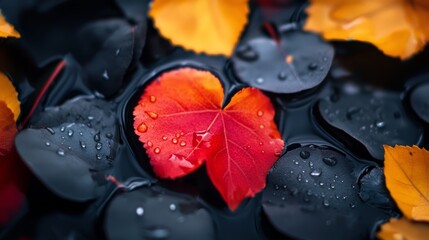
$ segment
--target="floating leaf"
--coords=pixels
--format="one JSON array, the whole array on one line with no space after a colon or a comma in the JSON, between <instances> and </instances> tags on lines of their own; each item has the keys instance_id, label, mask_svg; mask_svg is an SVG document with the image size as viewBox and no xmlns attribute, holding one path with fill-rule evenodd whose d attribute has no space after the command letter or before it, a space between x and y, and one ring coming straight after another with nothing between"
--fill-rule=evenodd
<instances>
[{"instance_id":1,"label":"floating leaf","mask_svg":"<svg viewBox=\"0 0 429 240\"><path fill-rule=\"evenodd\" d=\"M135 132L143 143L155 172L159 177L173 179L184 176L194 171L207 161L208 174L214 185L232 210L236 209L243 198L253 196L265 186L265 177L271 167L282 151L284 144L273 120L274 110L268 97L264 96L259 90L252 88L246 88L237 93L226 107L222 108L222 102L224 98L222 86L217 78L207 71L202 71L189 68L183 68L165 73L147 87L134 111L134 124Z\"/></svg>"},{"instance_id":2,"label":"floating leaf","mask_svg":"<svg viewBox=\"0 0 429 240\"><path fill-rule=\"evenodd\" d=\"M424 240L428 238L429 234L429 224L422 222L416 222L409 220L405 218L397 219L392 218L389 222L382 225L380 231L377 236L379 238L383 240L396 240L400 239L413 240Z\"/></svg>"},{"instance_id":3,"label":"floating leaf","mask_svg":"<svg viewBox=\"0 0 429 240\"><path fill-rule=\"evenodd\" d=\"M15 30L13 26L8 23L5 18L0 11L0 38L4 38L11 37L20 38L20 34Z\"/></svg>"},{"instance_id":4,"label":"floating leaf","mask_svg":"<svg viewBox=\"0 0 429 240\"><path fill-rule=\"evenodd\" d=\"M160 31L163 36L171 40L173 43L198 52L204 52L210 54L216 54L231 55L234 47L247 21L247 14L249 13L248 0L201 0L197 1L181 0L169 1L171 0L155 0L152 4L149 14L154 20L154 24Z\"/></svg>"},{"instance_id":5,"label":"floating leaf","mask_svg":"<svg viewBox=\"0 0 429 240\"><path fill-rule=\"evenodd\" d=\"M307 12L309 16L304 29L321 33L325 39L332 40L356 40L372 43L387 55L404 59L408 58L422 49L428 40L429 36L429 28L427 24L429 20L429 3L425 0L406 1L404 0L366 0L362 1L358 0L312 0Z\"/></svg>"},{"instance_id":6,"label":"floating leaf","mask_svg":"<svg viewBox=\"0 0 429 240\"><path fill-rule=\"evenodd\" d=\"M411 147L407 146L402 146L396 145L395 147L385 146L385 170L386 184L393 198L404 215L410 219L415 220L422 220L429 221L429 180L429 152L416 146Z\"/></svg>"}]
</instances>

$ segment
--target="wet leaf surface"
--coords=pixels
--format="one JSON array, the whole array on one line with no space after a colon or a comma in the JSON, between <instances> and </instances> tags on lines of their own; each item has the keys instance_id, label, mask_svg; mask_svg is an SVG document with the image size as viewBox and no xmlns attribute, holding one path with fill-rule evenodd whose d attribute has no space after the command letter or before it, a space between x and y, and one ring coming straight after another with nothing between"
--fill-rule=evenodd
<instances>
[{"instance_id":1,"label":"wet leaf surface","mask_svg":"<svg viewBox=\"0 0 429 240\"><path fill-rule=\"evenodd\" d=\"M421 119L427 123L429 123L429 96L428 98L429 92L429 84L427 83L423 83L415 88L411 93L410 99L411 107L414 111Z\"/></svg>"},{"instance_id":2,"label":"wet leaf surface","mask_svg":"<svg viewBox=\"0 0 429 240\"><path fill-rule=\"evenodd\" d=\"M176 239L214 239L214 225L208 211L206 210L192 198L183 195L167 192L161 188L156 187L150 188L140 188L131 192L118 194L111 202L107 210L104 226L108 239Z\"/></svg>"},{"instance_id":3,"label":"wet leaf surface","mask_svg":"<svg viewBox=\"0 0 429 240\"><path fill-rule=\"evenodd\" d=\"M117 140L117 130L115 118L106 108L105 102L101 100L81 97L72 100L59 107L49 109L42 113L32 127L19 133L15 141L18 152L27 165L42 181L48 188L65 198L78 201L84 201L97 197L96 187L105 183L104 174L112 167L115 156Z\"/></svg>"},{"instance_id":4,"label":"wet leaf surface","mask_svg":"<svg viewBox=\"0 0 429 240\"><path fill-rule=\"evenodd\" d=\"M371 157L377 160L383 160L384 156L383 144L390 145L400 144L405 145L419 144L421 140L423 132L423 128L419 124L409 117L398 95L394 93L374 90L365 90L359 87L351 85L346 86L328 99L324 99L319 102L316 107L316 115L322 126L331 134L337 138L351 149L359 149L360 151L356 153L364 157L366 156Z\"/></svg>"},{"instance_id":5,"label":"wet leaf surface","mask_svg":"<svg viewBox=\"0 0 429 240\"><path fill-rule=\"evenodd\" d=\"M282 33L279 44L274 40L267 38L256 38L249 41L238 46L232 59L234 72L241 81L259 89L277 93L295 93L307 90L318 86L325 78L330 68L334 54L334 50L332 46L327 43L322 41L319 37L313 34L296 31Z\"/></svg>"},{"instance_id":6,"label":"wet leaf surface","mask_svg":"<svg viewBox=\"0 0 429 240\"><path fill-rule=\"evenodd\" d=\"M288 237L302 239L356 239L369 238L374 223L384 219L389 219L387 215L376 209L365 205L360 199L358 195L357 179L353 174L353 165L343 154L332 149L314 146L308 146L290 150L276 163L268 176L267 187L263 193L263 210L276 230Z\"/></svg>"}]
</instances>

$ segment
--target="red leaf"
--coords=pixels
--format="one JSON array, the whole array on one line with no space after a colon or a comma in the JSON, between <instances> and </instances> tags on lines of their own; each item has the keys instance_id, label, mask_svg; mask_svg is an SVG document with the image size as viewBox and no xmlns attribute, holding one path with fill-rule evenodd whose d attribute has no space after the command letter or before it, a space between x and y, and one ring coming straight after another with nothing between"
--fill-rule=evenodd
<instances>
[{"instance_id":1,"label":"red leaf","mask_svg":"<svg viewBox=\"0 0 429 240\"><path fill-rule=\"evenodd\" d=\"M188 68L183 68L165 73L147 87L134 111L134 126L135 132L143 143L155 172L159 177L174 179L188 174L194 171L207 161L207 169L209 177L228 205L230 209L235 210L244 198L253 196L265 187L265 178L268 172L282 151L284 144L273 120L274 110L270 100L258 90L254 88L246 88L237 93L225 108L221 107L224 96L222 87L218 79L209 72Z\"/></svg>"},{"instance_id":2,"label":"red leaf","mask_svg":"<svg viewBox=\"0 0 429 240\"><path fill-rule=\"evenodd\" d=\"M22 186L25 175L24 169L14 148L14 138L17 132L16 125L14 119L14 113L8 107L4 101L0 101L0 197L1 201L0 206L0 226L6 223L13 215L17 213L21 205L23 199Z\"/></svg>"}]
</instances>

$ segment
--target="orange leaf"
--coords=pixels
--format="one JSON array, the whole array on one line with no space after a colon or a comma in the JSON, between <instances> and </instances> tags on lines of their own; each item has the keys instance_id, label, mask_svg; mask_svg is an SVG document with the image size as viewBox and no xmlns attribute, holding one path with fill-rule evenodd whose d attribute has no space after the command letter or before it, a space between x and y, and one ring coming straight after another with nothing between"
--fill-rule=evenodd
<instances>
[{"instance_id":1,"label":"orange leaf","mask_svg":"<svg viewBox=\"0 0 429 240\"><path fill-rule=\"evenodd\" d=\"M427 0L319 0L311 0L311 4L307 11L309 16L304 28L309 31L321 33L325 39L332 40L356 40L372 43L387 55L404 59L408 58L422 49L429 38L429 5Z\"/></svg>"},{"instance_id":2,"label":"orange leaf","mask_svg":"<svg viewBox=\"0 0 429 240\"><path fill-rule=\"evenodd\" d=\"M183 47L201 53L231 55L235 46L244 27L247 22L247 16L249 12L248 0L154 0L151 7L149 14L154 20L155 25L160 31L163 36L171 40L173 44L179 45Z\"/></svg>"},{"instance_id":3,"label":"orange leaf","mask_svg":"<svg viewBox=\"0 0 429 240\"><path fill-rule=\"evenodd\" d=\"M0 72L0 101L3 101L12 112L13 114L13 120L16 121L20 113L20 103L18 99L18 94L13 85L9 79L6 75Z\"/></svg>"},{"instance_id":4,"label":"orange leaf","mask_svg":"<svg viewBox=\"0 0 429 240\"><path fill-rule=\"evenodd\" d=\"M390 193L405 216L414 220L422 220L429 221L429 152L416 146L411 147L407 146L399 146L391 147L384 145L385 155L385 175L387 188L389 189Z\"/></svg>"},{"instance_id":5,"label":"orange leaf","mask_svg":"<svg viewBox=\"0 0 429 240\"><path fill-rule=\"evenodd\" d=\"M13 37L20 38L20 34L15 30L13 26L8 23L5 18L0 11L0 37L2 38Z\"/></svg>"},{"instance_id":6,"label":"orange leaf","mask_svg":"<svg viewBox=\"0 0 429 240\"><path fill-rule=\"evenodd\" d=\"M13 146L13 140L17 131L13 113L11 111L3 101L0 101L0 156L4 156L8 154L11 150Z\"/></svg>"},{"instance_id":7,"label":"orange leaf","mask_svg":"<svg viewBox=\"0 0 429 240\"><path fill-rule=\"evenodd\" d=\"M206 161L208 174L214 185L232 210L236 209L242 200L247 197L251 197L265 187L265 178L268 172L282 151L284 144L273 120L274 116L274 109L269 98L262 94L257 88L246 88L237 93L226 107L222 109L222 103L224 96L222 87L218 79L209 72L188 68L183 68L165 73L147 87L138 105L134 110L134 124L135 132L143 143L155 172L159 177L174 179L189 174L198 168Z\"/></svg>"},{"instance_id":8,"label":"orange leaf","mask_svg":"<svg viewBox=\"0 0 429 240\"><path fill-rule=\"evenodd\" d=\"M396 240L400 239L409 240L424 240L428 239L429 233L429 223L411 221L405 218L397 219L392 218L389 222L382 225L380 231L377 235L377 237L383 240Z\"/></svg>"}]
</instances>

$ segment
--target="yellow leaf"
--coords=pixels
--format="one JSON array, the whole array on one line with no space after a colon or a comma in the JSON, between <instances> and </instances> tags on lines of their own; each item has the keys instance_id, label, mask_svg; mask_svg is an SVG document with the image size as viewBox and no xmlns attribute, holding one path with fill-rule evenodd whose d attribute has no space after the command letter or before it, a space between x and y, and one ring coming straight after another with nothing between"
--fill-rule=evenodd
<instances>
[{"instance_id":1,"label":"yellow leaf","mask_svg":"<svg viewBox=\"0 0 429 240\"><path fill-rule=\"evenodd\" d=\"M407 218L414 220L420 220L429 221L429 152L416 146L411 147L407 146L399 146L391 147L384 145L385 155L385 175L387 188L400 209Z\"/></svg>"},{"instance_id":2,"label":"yellow leaf","mask_svg":"<svg viewBox=\"0 0 429 240\"><path fill-rule=\"evenodd\" d=\"M392 218L390 221L382 225L380 231L377 235L377 237L383 240L424 240L428 239L429 235L429 224L424 222L417 222L411 221L405 218L397 219Z\"/></svg>"},{"instance_id":3,"label":"yellow leaf","mask_svg":"<svg viewBox=\"0 0 429 240\"><path fill-rule=\"evenodd\" d=\"M326 40L356 40L372 43L387 55L404 59L408 58L419 51L422 50L429 38L429 1L425 0L311 0L311 4L307 10L309 16L305 26L305 30L321 33Z\"/></svg>"},{"instance_id":4,"label":"yellow leaf","mask_svg":"<svg viewBox=\"0 0 429 240\"><path fill-rule=\"evenodd\" d=\"M9 24L1 13L0 11L0 37L4 38L9 37L13 37L20 38L20 34L15 30L13 26Z\"/></svg>"},{"instance_id":5,"label":"yellow leaf","mask_svg":"<svg viewBox=\"0 0 429 240\"><path fill-rule=\"evenodd\" d=\"M249 12L248 0L154 0L151 7L149 14L154 20L155 25L163 36L169 39L175 44L199 53L231 55L236 44L244 27L247 22L247 16Z\"/></svg>"},{"instance_id":6,"label":"yellow leaf","mask_svg":"<svg viewBox=\"0 0 429 240\"><path fill-rule=\"evenodd\" d=\"M3 101L6 105L12 112L14 116L14 121L16 121L20 113L20 103L18 99L18 94L13 85L9 79L6 75L0 72L0 101Z\"/></svg>"}]
</instances>

